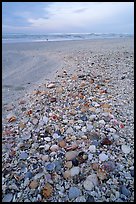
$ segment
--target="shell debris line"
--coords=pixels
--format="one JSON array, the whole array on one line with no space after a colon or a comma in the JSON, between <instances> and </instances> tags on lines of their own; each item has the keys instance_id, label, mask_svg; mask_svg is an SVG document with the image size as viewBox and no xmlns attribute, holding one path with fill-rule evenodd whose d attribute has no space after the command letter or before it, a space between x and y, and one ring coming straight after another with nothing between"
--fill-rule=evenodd
<instances>
[{"instance_id":1,"label":"shell debris line","mask_svg":"<svg viewBox=\"0 0 136 204\"><path fill-rule=\"evenodd\" d=\"M64 61L64 66L60 73L55 76L54 80L40 85L35 92L27 93L23 100L20 98L17 105L13 109L7 108L7 117L3 118L2 153L2 202L90 202L134 202L134 149L133 118L134 94L133 61L133 54L132 50L124 46L117 48L119 45L112 50L108 49L92 50L83 48L81 51L74 50L61 56Z\"/></svg>"}]
</instances>

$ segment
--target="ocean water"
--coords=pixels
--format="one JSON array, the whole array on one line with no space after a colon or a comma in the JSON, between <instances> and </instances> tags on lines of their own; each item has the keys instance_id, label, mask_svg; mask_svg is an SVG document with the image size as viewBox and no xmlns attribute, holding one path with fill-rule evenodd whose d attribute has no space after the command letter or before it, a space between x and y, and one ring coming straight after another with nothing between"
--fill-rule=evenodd
<instances>
[{"instance_id":1,"label":"ocean water","mask_svg":"<svg viewBox=\"0 0 136 204\"><path fill-rule=\"evenodd\" d=\"M67 34L62 33L46 34L27 34L9 33L11 34L6 33L4 34L2 34L2 43L8 43L8 42L12 43L21 42L27 42L44 41L58 41L75 40L80 40L95 39L112 38L120 38L129 37L133 37L133 34L126 34L128 33L123 34L107 33L65 33Z\"/></svg>"}]
</instances>

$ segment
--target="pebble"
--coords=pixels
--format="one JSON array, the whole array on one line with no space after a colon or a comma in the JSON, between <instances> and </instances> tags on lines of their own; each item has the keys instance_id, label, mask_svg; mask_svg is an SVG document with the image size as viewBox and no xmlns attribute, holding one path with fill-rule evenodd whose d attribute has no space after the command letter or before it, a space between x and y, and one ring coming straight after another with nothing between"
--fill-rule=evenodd
<instances>
[{"instance_id":1,"label":"pebble","mask_svg":"<svg viewBox=\"0 0 136 204\"><path fill-rule=\"evenodd\" d=\"M66 152L65 156L66 160L69 160L67 161L74 159L78 154L78 152L76 151L68 151L70 152Z\"/></svg>"},{"instance_id":2,"label":"pebble","mask_svg":"<svg viewBox=\"0 0 136 204\"><path fill-rule=\"evenodd\" d=\"M55 133L51 136L55 139L60 138L59 134L57 133Z\"/></svg>"},{"instance_id":3,"label":"pebble","mask_svg":"<svg viewBox=\"0 0 136 204\"><path fill-rule=\"evenodd\" d=\"M67 118L66 120L65 118L63 121L64 124L67 124L68 122Z\"/></svg>"},{"instance_id":4,"label":"pebble","mask_svg":"<svg viewBox=\"0 0 136 204\"><path fill-rule=\"evenodd\" d=\"M87 136L86 135L82 135L81 138L85 140L87 140Z\"/></svg>"},{"instance_id":5,"label":"pebble","mask_svg":"<svg viewBox=\"0 0 136 204\"><path fill-rule=\"evenodd\" d=\"M49 171L53 171L55 168L55 163L52 162L52 163L47 164L46 166L46 170Z\"/></svg>"},{"instance_id":6,"label":"pebble","mask_svg":"<svg viewBox=\"0 0 136 204\"><path fill-rule=\"evenodd\" d=\"M87 121L88 120L87 116L84 115L83 117L82 115L80 119L83 121Z\"/></svg>"},{"instance_id":7,"label":"pebble","mask_svg":"<svg viewBox=\"0 0 136 204\"><path fill-rule=\"evenodd\" d=\"M80 196L76 198L75 201L76 202L86 202L86 200L84 196Z\"/></svg>"},{"instance_id":8,"label":"pebble","mask_svg":"<svg viewBox=\"0 0 136 204\"><path fill-rule=\"evenodd\" d=\"M131 196L131 192L127 189L125 185L122 185L120 188L121 193L127 197L130 197Z\"/></svg>"},{"instance_id":9,"label":"pebble","mask_svg":"<svg viewBox=\"0 0 136 204\"><path fill-rule=\"evenodd\" d=\"M80 130L81 128L81 126L77 125L76 125L73 127L77 129L75 130Z\"/></svg>"},{"instance_id":10,"label":"pebble","mask_svg":"<svg viewBox=\"0 0 136 204\"><path fill-rule=\"evenodd\" d=\"M80 170L80 168L78 167L73 167L70 169L71 175L72 176L74 176L79 174Z\"/></svg>"},{"instance_id":11,"label":"pebble","mask_svg":"<svg viewBox=\"0 0 136 204\"><path fill-rule=\"evenodd\" d=\"M103 120L99 120L99 124L105 125L105 121Z\"/></svg>"},{"instance_id":12,"label":"pebble","mask_svg":"<svg viewBox=\"0 0 136 204\"><path fill-rule=\"evenodd\" d=\"M73 142L71 145L66 147L66 150L75 150L78 146L76 142Z\"/></svg>"},{"instance_id":13,"label":"pebble","mask_svg":"<svg viewBox=\"0 0 136 204\"><path fill-rule=\"evenodd\" d=\"M69 179L71 176L71 172L68 170L66 170L66 171L62 173L64 178L67 179Z\"/></svg>"},{"instance_id":14,"label":"pebble","mask_svg":"<svg viewBox=\"0 0 136 204\"><path fill-rule=\"evenodd\" d=\"M130 153L131 149L130 146L126 145L122 145L121 148L123 152L123 153L127 154Z\"/></svg>"},{"instance_id":15,"label":"pebble","mask_svg":"<svg viewBox=\"0 0 136 204\"><path fill-rule=\"evenodd\" d=\"M77 161L78 160L80 164L85 162L88 158L88 154L82 151L81 153L80 151L77 157Z\"/></svg>"},{"instance_id":16,"label":"pebble","mask_svg":"<svg viewBox=\"0 0 136 204\"><path fill-rule=\"evenodd\" d=\"M83 126L81 130L83 130L81 131L85 133L87 130L85 126L84 127Z\"/></svg>"},{"instance_id":17,"label":"pebble","mask_svg":"<svg viewBox=\"0 0 136 204\"><path fill-rule=\"evenodd\" d=\"M72 166L72 161L67 161L65 164L65 165L67 168L71 168Z\"/></svg>"},{"instance_id":18,"label":"pebble","mask_svg":"<svg viewBox=\"0 0 136 204\"><path fill-rule=\"evenodd\" d=\"M6 106L6 110L8 111L13 110L14 107L13 104L9 104L11 105Z\"/></svg>"},{"instance_id":19,"label":"pebble","mask_svg":"<svg viewBox=\"0 0 136 204\"><path fill-rule=\"evenodd\" d=\"M50 146L51 145L46 144L43 146L41 147L45 149L45 151L49 150Z\"/></svg>"},{"instance_id":20,"label":"pebble","mask_svg":"<svg viewBox=\"0 0 136 204\"><path fill-rule=\"evenodd\" d=\"M109 128L109 131L113 133L117 132L115 131L117 130L113 128Z\"/></svg>"},{"instance_id":21,"label":"pebble","mask_svg":"<svg viewBox=\"0 0 136 204\"><path fill-rule=\"evenodd\" d=\"M114 140L118 140L119 139L119 135L115 134L112 135L112 136Z\"/></svg>"},{"instance_id":22,"label":"pebble","mask_svg":"<svg viewBox=\"0 0 136 204\"><path fill-rule=\"evenodd\" d=\"M89 151L93 153L97 152L96 151L96 146L94 145L90 145L89 147Z\"/></svg>"},{"instance_id":23,"label":"pebble","mask_svg":"<svg viewBox=\"0 0 136 204\"><path fill-rule=\"evenodd\" d=\"M52 152L57 151L58 151L59 147L58 145L52 145L50 148L50 149Z\"/></svg>"},{"instance_id":24,"label":"pebble","mask_svg":"<svg viewBox=\"0 0 136 204\"><path fill-rule=\"evenodd\" d=\"M76 136L71 136L71 140L75 141L77 139Z\"/></svg>"},{"instance_id":25,"label":"pebble","mask_svg":"<svg viewBox=\"0 0 136 204\"><path fill-rule=\"evenodd\" d=\"M94 100L92 103L92 106L97 107L101 106L96 102Z\"/></svg>"},{"instance_id":26,"label":"pebble","mask_svg":"<svg viewBox=\"0 0 136 204\"><path fill-rule=\"evenodd\" d=\"M43 161L49 161L49 155L43 155L42 158Z\"/></svg>"},{"instance_id":27,"label":"pebble","mask_svg":"<svg viewBox=\"0 0 136 204\"><path fill-rule=\"evenodd\" d=\"M89 124L87 124L87 131L90 131L94 128L93 125Z\"/></svg>"},{"instance_id":28,"label":"pebble","mask_svg":"<svg viewBox=\"0 0 136 204\"><path fill-rule=\"evenodd\" d=\"M81 190L76 187L70 187L68 194L70 200L73 199L77 198L81 193Z\"/></svg>"},{"instance_id":29,"label":"pebble","mask_svg":"<svg viewBox=\"0 0 136 204\"><path fill-rule=\"evenodd\" d=\"M29 140L31 137L31 135L25 135L24 137L24 135L20 138L25 141L25 140Z\"/></svg>"},{"instance_id":30,"label":"pebble","mask_svg":"<svg viewBox=\"0 0 136 204\"><path fill-rule=\"evenodd\" d=\"M134 169L132 170L130 170L131 176L134 177Z\"/></svg>"},{"instance_id":31,"label":"pebble","mask_svg":"<svg viewBox=\"0 0 136 204\"><path fill-rule=\"evenodd\" d=\"M27 187L28 186L30 182L29 178L26 178L24 182L24 187Z\"/></svg>"},{"instance_id":32,"label":"pebble","mask_svg":"<svg viewBox=\"0 0 136 204\"><path fill-rule=\"evenodd\" d=\"M25 180L27 178L31 179L33 176L32 172L27 172L25 175Z\"/></svg>"},{"instance_id":33,"label":"pebble","mask_svg":"<svg viewBox=\"0 0 136 204\"><path fill-rule=\"evenodd\" d=\"M55 165L55 169L57 173L58 172L61 171L62 167L62 161L60 160L56 160L55 162L54 160Z\"/></svg>"},{"instance_id":34,"label":"pebble","mask_svg":"<svg viewBox=\"0 0 136 204\"><path fill-rule=\"evenodd\" d=\"M44 140L48 142L52 141L51 140L51 138L49 137L45 137Z\"/></svg>"},{"instance_id":35,"label":"pebble","mask_svg":"<svg viewBox=\"0 0 136 204\"><path fill-rule=\"evenodd\" d=\"M108 155L104 154L106 153L102 153L100 154L99 155L99 159L100 161L104 161L108 160Z\"/></svg>"},{"instance_id":36,"label":"pebble","mask_svg":"<svg viewBox=\"0 0 136 204\"><path fill-rule=\"evenodd\" d=\"M32 202L28 199L26 199L23 201L27 203L28 202Z\"/></svg>"},{"instance_id":37,"label":"pebble","mask_svg":"<svg viewBox=\"0 0 136 204\"><path fill-rule=\"evenodd\" d=\"M89 175L84 182L83 185L86 190L91 190L95 187L94 186L98 185L98 179L96 174L91 174L93 175Z\"/></svg>"},{"instance_id":38,"label":"pebble","mask_svg":"<svg viewBox=\"0 0 136 204\"><path fill-rule=\"evenodd\" d=\"M89 117L90 121L93 121L96 117L96 115L92 115Z\"/></svg>"},{"instance_id":39,"label":"pebble","mask_svg":"<svg viewBox=\"0 0 136 204\"><path fill-rule=\"evenodd\" d=\"M47 118L49 117L44 116L42 120L43 120L44 124L47 124L49 119Z\"/></svg>"},{"instance_id":40,"label":"pebble","mask_svg":"<svg viewBox=\"0 0 136 204\"><path fill-rule=\"evenodd\" d=\"M95 140L99 140L99 136L100 137L98 133L94 131L90 132L87 133L88 139L91 139L92 141Z\"/></svg>"},{"instance_id":41,"label":"pebble","mask_svg":"<svg viewBox=\"0 0 136 204\"><path fill-rule=\"evenodd\" d=\"M38 186L38 182L36 180L32 180L29 185L30 188L32 189L36 189Z\"/></svg>"},{"instance_id":42,"label":"pebble","mask_svg":"<svg viewBox=\"0 0 136 204\"><path fill-rule=\"evenodd\" d=\"M28 154L25 152L21 152L19 156L20 159L25 160L28 158Z\"/></svg>"},{"instance_id":43,"label":"pebble","mask_svg":"<svg viewBox=\"0 0 136 204\"><path fill-rule=\"evenodd\" d=\"M2 199L2 202L11 202L13 198L13 194L11 193L9 193L3 196L5 197Z\"/></svg>"},{"instance_id":44,"label":"pebble","mask_svg":"<svg viewBox=\"0 0 136 204\"><path fill-rule=\"evenodd\" d=\"M86 201L87 202L95 202L95 200L93 196L89 195L88 194Z\"/></svg>"},{"instance_id":45,"label":"pebble","mask_svg":"<svg viewBox=\"0 0 136 204\"><path fill-rule=\"evenodd\" d=\"M36 118L35 117L32 121L33 124L36 125L38 124L38 119Z\"/></svg>"},{"instance_id":46,"label":"pebble","mask_svg":"<svg viewBox=\"0 0 136 204\"><path fill-rule=\"evenodd\" d=\"M88 159L91 161L93 157L93 154L89 153L88 155Z\"/></svg>"},{"instance_id":47,"label":"pebble","mask_svg":"<svg viewBox=\"0 0 136 204\"><path fill-rule=\"evenodd\" d=\"M106 161L108 162L104 162L103 165L104 168L107 172L111 172L115 170L116 166L115 167L115 162L113 161Z\"/></svg>"},{"instance_id":48,"label":"pebble","mask_svg":"<svg viewBox=\"0 0 136 204\"><path fill-rule=\"evenodd\" d=\"M69 127L66 131L67 134L72 134L74 132L72 127Z\"/></svg>"},{"instance_id":49,"label":"pebble","mask_svg":"<svg viewBox=\"0 0 136 204\"><path fill-rule=\"evenodd\" d=\"M99 146L100 142L97 140L92 140L92 145L95 145L96 147Z\"/></svg>"},{"instance_id":50,"label":"pebble","mask_svg":"<svg viewBox=\"0 0 136 204\"><path fill-rule=\"evenodd\" d=\"M72 162L73 166L78 166L79 165L79 161L75 158L71 160L73 161Z\"/></svg>"}]
</instances>

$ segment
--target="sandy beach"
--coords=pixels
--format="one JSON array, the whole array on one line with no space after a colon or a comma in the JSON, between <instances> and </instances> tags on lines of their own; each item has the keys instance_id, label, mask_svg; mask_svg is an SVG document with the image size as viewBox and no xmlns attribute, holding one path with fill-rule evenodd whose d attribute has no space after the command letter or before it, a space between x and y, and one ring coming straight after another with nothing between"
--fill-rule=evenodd
<instances>
[{"instance_id":1,"label":"sandy beach","mask_svg":"<svg viewBox=\"0 0 136 204\"><path fill-rule=\"evenodd\" d=\"M2 105L3 103L2 122L3 133L2 142L2 158L3 162L2 166L3 170L2 181L3 200L7 200L19 202L83 202L134 202L134 93L134 38L121 38L119 39L103 39L79 41L20 43L8 43L2 45Z\"/></svg>"},{"instance_id":2,"label":"sandy beach","mask_svg":"<svg viewBox=\"0 0 136 204\"><path fill-rule=\"evenodd\" d=\"M2 51L2 62L3 66L2 73L3 103L11 102L23 94L30 89L34 89L35 85L39 85L43 81L51 80L54 76L56 72L60 70L64 67L66 62L65 55L71 57L82 52L89 52L103 53L107 52L112 49L114 52L121 49L128 44L129 49L133 49L133 41L130 37L130 39L112 39L77 41L52 42L45 42L23 43L13 43L3 44ZM71 59L68 59L68 68L71 61ZM69 71L74 72L73 67ZM67 69L67 67L64 68Z\"/></svg>"}]
</instances>

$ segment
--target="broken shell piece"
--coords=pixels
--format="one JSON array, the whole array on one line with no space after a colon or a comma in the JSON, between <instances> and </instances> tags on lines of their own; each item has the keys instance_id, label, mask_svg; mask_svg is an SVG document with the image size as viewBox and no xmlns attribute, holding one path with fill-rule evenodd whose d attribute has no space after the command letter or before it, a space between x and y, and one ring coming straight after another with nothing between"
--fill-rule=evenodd
<instances>
[{"instance_id":1,"label":"broken shell piece","mask_svg":"<svg viewBox=\"0 0 136 204\"><path fill-rule=\"evenodd\" d=\"M55 88L55 84L53 83L51 83L47 85L47 88Z\"/></svg>"}]
</instances>

